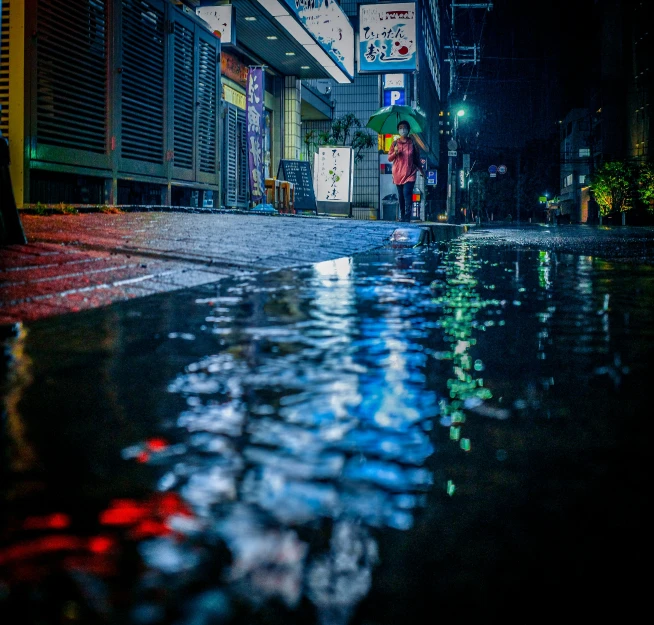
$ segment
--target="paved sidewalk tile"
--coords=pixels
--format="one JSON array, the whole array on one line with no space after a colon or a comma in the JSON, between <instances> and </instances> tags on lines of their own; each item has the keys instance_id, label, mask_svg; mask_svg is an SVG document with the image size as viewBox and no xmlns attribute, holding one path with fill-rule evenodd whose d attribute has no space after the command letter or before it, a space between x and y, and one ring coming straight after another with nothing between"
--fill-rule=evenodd
<instances>
[{"instance_id":1,"label":"paved sidewalk tile","mask_svg":"<svg viewBox=\"0 0 654 625\"><path fill-rule=\"evenodd\" d=\"M28 321L105 305L124 300L214 282L228 276L293 267L337 258L384 245L398 225L392 222L365 222L346 219L318 218L220 213L206 214L167 212L136 212L119 214L85 213L77 215L21 216L28 241L27 245L0 247L0 323Z\"/></svg>"}]
</instances>

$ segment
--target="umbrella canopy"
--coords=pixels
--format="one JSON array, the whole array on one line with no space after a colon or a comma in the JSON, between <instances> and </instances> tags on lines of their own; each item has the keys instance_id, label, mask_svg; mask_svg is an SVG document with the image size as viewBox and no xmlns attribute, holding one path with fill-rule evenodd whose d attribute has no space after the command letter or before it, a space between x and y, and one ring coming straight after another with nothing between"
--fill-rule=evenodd
<instances>
[{"instance_id":1,"label":"umbrella canopy","mask_svg":"<svg viewBox=\"0 0 654 625\"><path fill-rule=\"evenodd\" d=\"M421 132L427 123L423 113L414 109L409 106L399 105L392 105L381 108L373 114L367 122L366 127L375 131L379 134L397 134L397 126L400 121L405 121L409 124L411 132L416 133Z\"/></svg>"}]
</instances>

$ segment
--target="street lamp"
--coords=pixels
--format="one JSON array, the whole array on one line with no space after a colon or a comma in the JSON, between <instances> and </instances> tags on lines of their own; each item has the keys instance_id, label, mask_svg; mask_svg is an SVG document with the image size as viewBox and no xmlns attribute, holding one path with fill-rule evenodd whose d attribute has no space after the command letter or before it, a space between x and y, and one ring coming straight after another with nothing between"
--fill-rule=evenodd
<instances>
[{"instance_id":1,"label":"street lamp","mask_svg":"<svg viewBox=\"0 0 654 625\"><path fill-rule=\"evenodd\" d=\"M456 202L457 190L456 177L457 149L459 148L457 140L457 133L460 119L466 115L466 109L465 105L452 106L451 111L454 116L453 123L453 131L452 138L448 143L448 179L447 214L448 222L452 223L457 221ZM463 179L462 179L460 186L464 192L468 190Z\"/></svg>"}]
</instances>

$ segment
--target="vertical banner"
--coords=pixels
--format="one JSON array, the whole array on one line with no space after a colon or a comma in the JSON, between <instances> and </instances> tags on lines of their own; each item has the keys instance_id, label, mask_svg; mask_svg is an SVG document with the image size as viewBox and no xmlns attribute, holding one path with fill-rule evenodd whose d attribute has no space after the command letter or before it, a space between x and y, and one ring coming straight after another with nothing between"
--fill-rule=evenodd
<instances>
[{"instance_id":1,"label":"vertical banner","mask_svg":"<svg viewBox=\"0 0 654 625\"><path fill-rule=\"evenodd\" d=\"M249 178L250 182L251 199L254 204L262 203L264 191L263 168L263 133L264 93L264 71L262 67L249 67L247 77L246 98L247 138Z\"/></svg>"},{"instance_id":2,"label":"vertical banner","mask_svg":"<svg viewBox=\"0 0 654 625\"><path fill-rule=\"evenodd\" d=\"M417 68L416 7L415 1L405 3L359 4L359 73L369 73L415 72Z\"/></svg>"}]
</instances>

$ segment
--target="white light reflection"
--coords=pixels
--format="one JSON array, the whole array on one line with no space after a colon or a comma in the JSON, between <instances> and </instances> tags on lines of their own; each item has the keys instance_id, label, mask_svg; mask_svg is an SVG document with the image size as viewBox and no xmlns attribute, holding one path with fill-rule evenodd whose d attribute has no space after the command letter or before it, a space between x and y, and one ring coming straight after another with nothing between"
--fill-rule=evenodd
<instances>
[{"instance_id":1,"label":"white light reflection","mask_svg":"<svg viewBox=\"0 0 654 625\"><path fill-rule=\"evenodd\" d=\"M298 604L303 593L317 605L319 623L344 625L369 588L377 548L368 528L382 526L406 531L413 526L415 509L424 506L433 478L424 461L434 452L429 433L438 410L435 393L425 389L426 354L414 338L421 335L408 311L414 309L426 294L417 285L397 280L399 273L392 271L374 284L374 314L363 308L350 257L316 264L301 289L257 284L255 289L230 286L228 292L244 293L232 303L217 297L210 301L225 314L205 317L208 335L224 316L240 321L223 351L191 363L169 385L169 391L186 398L187 405L178 416L176 437L182 438L186 450L167 465L158 485L181 495L197 519L225 542L233 562L225 571L232 590L256 604L277 597L292 608ZM330 550L309 552L307 543L292 529L302 526L331 530ZM241 311L252 310L245 319Z\"/></svg>"}]
</instances>

